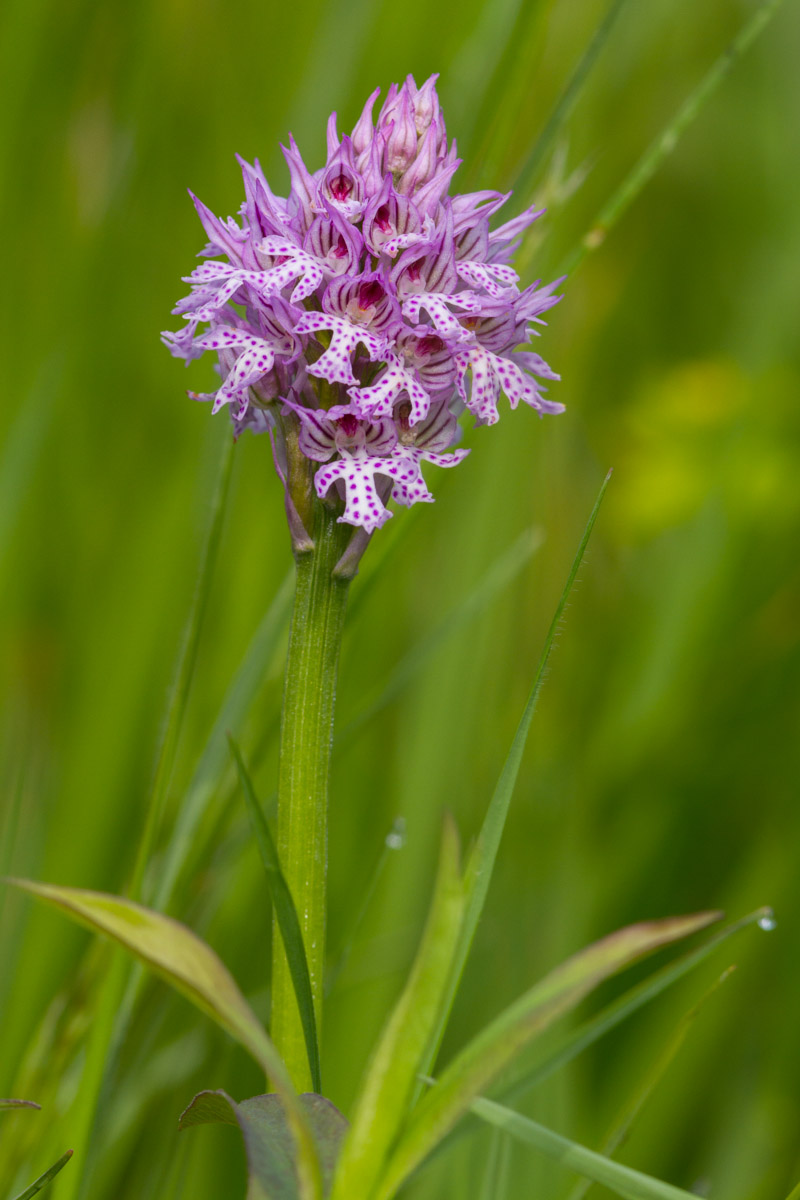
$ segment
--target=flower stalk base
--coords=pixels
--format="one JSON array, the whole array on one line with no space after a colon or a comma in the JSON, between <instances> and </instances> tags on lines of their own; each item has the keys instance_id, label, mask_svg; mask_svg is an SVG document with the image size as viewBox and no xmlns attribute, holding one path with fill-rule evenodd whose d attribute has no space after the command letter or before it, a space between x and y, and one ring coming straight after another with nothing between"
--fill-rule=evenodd
<instances>
[{"instance_id":1,"label":"flower stalk base","mask_svg":"<svg viewBox=\"0 0 800 1200\"><path fill-rule=\"evenodd\" d=\"M277 844L282 868L297 909L308 962L318 1035L321 1029L325 953L328 787L338 663L349 581L334 575L334 568L345 551L352 529L337 523L335 513L323 503L315 503L314 549L297 556L296 587L285 680L279 767ZM271 1036L299 1092L313 1091L302 1025L280 932L274 923Z\"/></svg>"}]
</instances>

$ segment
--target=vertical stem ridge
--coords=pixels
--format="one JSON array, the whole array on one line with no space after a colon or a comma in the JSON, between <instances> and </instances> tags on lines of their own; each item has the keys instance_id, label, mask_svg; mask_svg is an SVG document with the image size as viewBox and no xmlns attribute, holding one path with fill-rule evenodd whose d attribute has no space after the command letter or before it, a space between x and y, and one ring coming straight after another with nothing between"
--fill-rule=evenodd
<instances>
[{"instance_id":1,"label":"vertical stem ridge","mask_svg":"<svg viewBox=\"0 0 800 1200\"><path fill-rule=\"evenodd\" d=\"M350 530L336 523L335 515L325 505L317 504L313 550L297 557L296 590L289 644L284 694L279 765L277 842L280 861L298 913L309 969L318 1036L321 1028L325 951L328 785L338 662L349 582L333 577L333 570L346 546ZM272 1037L299 1092L313 1090L303 1030L280 932L273 922Z\"/></svg>"}]
</instances>

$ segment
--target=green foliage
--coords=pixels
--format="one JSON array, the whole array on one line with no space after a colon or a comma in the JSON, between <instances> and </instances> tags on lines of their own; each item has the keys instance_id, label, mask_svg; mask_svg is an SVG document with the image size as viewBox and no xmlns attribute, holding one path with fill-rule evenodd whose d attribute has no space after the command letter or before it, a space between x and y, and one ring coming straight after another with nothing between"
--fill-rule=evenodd
<instances>
[{"instance_id":1,"label":"green foliage","mask_svg":"<svg viewBox=\"0 0 800 1200\"><path fill-rule=\"evenodd\" d=\"M417 942L445 804L468 838L477 834L587 508L609 463L617 470L538 710L485 908L440 1056L446 1063L533 978L609 930L646 916L718 905L735 914L770 900L779 915L776 934L736 945L737 971L708 1026L688 1043L638 1121L625 1158L686 1187L706 1178L728 1200L776 1200L797 1177L800 964L790 948L800 915L797 721L800 690L797 286L797 5L788 5L710 97L608 237L567 285L541 345L564 380L553 388L569 411L550 423L505 414L496 430L470 433L471 460L437 482L437 505L395 518L371 548L353 587L337 724L344 731L431 629L438 630L514 541L535 525L546 539L535 558L421 657L404 682L341 747L332 785L330 946L345 942L388 829L402 816L406 843L390 854L330 995L323 1053L326 1092L349 1113L366 1060L403 987ZM260 157L278 192L286 179L277 144L291 127L310 163L320 162L323 116L335 106L347 128L373 85L436 70L466 187L513 186L611 6L594 0L465 0L458 11L410 0L402 7L355 0L310 0L302 12L248 0L97 5L11 0L0 7L0 194L8 285L0 338L7 401L0 414L0 870L124 893L145 822L170 677L184 635L226 428L182 394L190 379L156 342L201 240L184 187L228 213L241 201L233 151ZM178 1138L175 1115L208 1083L244 1097L264 1086L249 1060L144 974L109 989L110 958L9 895L0 894L0 1092L40 1099L49 1127L8 1110L0 1136L0 1192L11 1197L67 1144L77 1151L58 1193L87 1200L210 1200L244 1193L240 1147L214 1130ZM219 946L255 1012L266 1013L262 953L269 937L260 869L224 737L234 732L262 797L274 789L281 661L290 599L281 500L262 440L241 438L187 705L145 876L146 900ZM756 9L737 3L624 5L548 153L508 206L515 212L537 196L549 209L522 251L531 277L551 278ZM547 1034L496 1088L506 1102L594 1147L712 968L693 950L621 995L611 983L561 1032ZM497 1191L477 1121L466 1121L404 1189L410 1200L518 1200L566 1193L569 1175L501 1134Z\"/></svg>"},{"instance_id":2,"label":"green foliage","mask_svg":"<svg viewBox=\"0 0 800 1200\"><path fill-rule=\"evenodd\" d=\"M309 972L300 926L292 896L282 872L276 846L240 751L234 740L229 737L231 749L238 771L251 824L261 858L289 966L306 1042L309 1069L317 1093L321 1088L318 1040Z\"/></svg>"},{"instance_id":3,"label":"green foliage","mask_svg":"<svg viewBox=\"0 0 800 1200\"><path fill-rule=\"evenodd\" d=\"M16 1200L28 1200L39 1192L51 1182L72 1157L73 1151L68 1151L26 1189L16 1197Z\"/></svg>"},{"instance_id":4,"label":"green foliage","mask_svg":"<svg viewBox=\"0 0 800 1200\"><path fill-rule=\"evenodd\" d=\"M542 1034L550 1024L573 1008L600 983L647 953L694 933L718 918L720 914L706 913L692 917L676 918L626 927L581 952L550 973L493 1021L449 1063L429 1094L419 1104L402 1135L377 1192L378 1200L390 1200L406 1177L424 1160L468 1108L481 1090L493 1081L533 1039Z\"/></svg>"},{"instance_id":5,"label":"green foliage","mask_svg":"<svg viewBox=\"0 0 800 1200\"><path fill-rule=\"evenodd\" d=\"M273 1094L257 1096L239 1103L234 1102L224 1091L205 1091L197 1095L181 1116L179 1127L183 1130L200 1124L217 1123L238 1125L244 1138L249 1174L248 1200L299 1200L294 1162L294 1142L280 1098ZM347 1130L347 1121L332 1104L320 1095L305 1094L300 1097L300 1103L313 1136L322 1170L324 1192L328 1193L343 1139Z\"/></svg>"},{"instance_id":6,"label":"green foliage","mask_svg":"<svg viewBox=\"0 0 800 1200\"><path fill-rule=\"evenodd\" d=\"M534 1121L485 1098L473 1102L472 1109L481 1118L555 1159L560 1163L611 1189L615 1194L627 1200L686 1200L696 1194L685 1191L621 1165L558 1134Z\"/></svg>"}]
</instances>

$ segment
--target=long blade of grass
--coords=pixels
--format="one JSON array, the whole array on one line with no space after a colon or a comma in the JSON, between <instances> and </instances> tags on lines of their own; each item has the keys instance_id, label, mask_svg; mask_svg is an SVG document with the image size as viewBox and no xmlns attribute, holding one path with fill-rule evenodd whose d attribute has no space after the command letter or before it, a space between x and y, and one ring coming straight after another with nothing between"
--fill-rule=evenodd
<instances>
[{"instance_id":1,"label":"long blade of grass","mask_svg":"<svg viewBox=\"0 0 800 1200\"><path fill-rule=\"evenodd\" d=\"M145 822L130 885L130 893L134 898L140 895L144 875L157 833L171 777L195 667L203 619L206 609L222 531L233 462L234 443L228 432L224 440L206 535L201 552L197 581L186 623L173 679Z\"/></svg>"},{"instance_id":2,"label":"long blade of grass","mask_svg":"<svg viewBox=\"0 0 800 1200\"><path fill-rule=\"evenodd\" d=\"M430 658L446 641L483 612L490 604L521 572L542 544L542 533L536 529L528 529L493 562L477 584L432 631L417 642L394 668L379 693L369 700L336 736L336 746L339 750L354 737L366 722L393 701L402 690L425 665Z\"/></svg>"},{"instance_id":3,"label":"long blade of grass","mask_svg":"<svg viewBox=\"0 0 800 1200\"><path fill-rule=\"evenodd\" d=\"M800 1181L794 1188L786 1200L800 1200Z\"/></svg>"},{"instance_id":4,"label":"long blade of grass","mask_svg":"<svg viewBox=\"0 0 800 1200\"><path fill-rule=\"evenodd\" d=\"M466 867L467 905L440 1022L433 1034L421 1074L430 1074L438 1051L483 909L527 739L557 632L598 515L611 475L610 470L603 483L590 515L547 634L527 702L489 805L481 830Z\"/></svg>"},{"instance_id":5,"label":"long blade of grass","mask_svg":"<svg viewBox=\"0 0 800 1200\"><path fill-rule=\"evenodd\" d=\"M581 91L627 0L613 0L600 22L557 100L549 117L526 159L519 169L514 181L514 189L524 195L535 178L537 172L560 130L571 114L580 96Z\"/></svg>"},{"instance_id":6,"label":"long blade of grass","mask_svg":"<svg viewBox=\"0 0 800 1200\"><path fill-rule=\"evenodd\" d=\"M349 1132L338 1164L331 1200L349 1200L371 1196L388 1154L406 1115L430 1032L437 1018L463 913L464 895L459 865L458 836L452 820L447 818L444 827L438 873L426 928L407 983L374 1050L363 1079Z\"/></svg>"},{"instance_id":7,"label":"long blade of grass","mask_svg":"<svg viewBox=\"0 0 800 1200\"><path fill-rule=\"evenodd\" d=\"M25 1190L16 1197L16 1200L28 1200L44 1188L63 1168L73 1155L73 1150L68 1150L64 1155Z\"/></svg>"},{"instance_id":8,"label":"long blade of grass","mask_svg":"<svg viewBox=\"0 0 800 1200\"><path fill-rule=\"evenodd\" d=\"M311 1133L283 1062L265 1030L251 1009L230 973L212 949L181 923L124 898L82 889L62 887L25 880L12 879L7 881L58 909L80 924L115 941L207 1015L247 1050L268 1075L275 1090L284 1102L295 1138L302 1197L314 1200L320 1195L319 1165Z\"/></svg>"},{"instance_id":9,"label":"long blade of grass","mask_svg":"<svg viewBox=\"0 0 800 1200\"><path fill-rule=\"evenodd\" d=\"M493 1101L481 1098L473 1103L472 1110L475 1114L523 1142L529 1144L560 1163L595 1182L604 1185L626 1200L696 1200L696 1195L619 1164Z\"/></svg>"},{"instance_id":10,"label":"long blade of grass","mask_svg":"<svg viewBox=\"0 0 800 1200\"><path fill-rule=\"evenodd\" d=\"M141 896L145 873L159 827L184 718L196 660L200 634L222 530L233 461L233 440L227 435L222 447L204 541L201 549L195 590L183 632L165 717L145 819L129 886L130 895ZM101 1096L109 1078L109 1069L127 1023L127 1008L123 995L129 968L123 959L117 958L112 961L99 993L93 1021L87 1044L87 1052L81 1084L73 1111L73 1139L80 1164L87 1162L86 1153ZM81 1170L67 1177L63 1200L75 1200L81 1185ZM140 976L134 972L126 995L132 995Z\"/></svg>"},{"instance_id":11,"label":"long blade of grass","mask_svg":"<svg viewBox=\"0 0 800 1200\"><path fill-rule=\"evenodd\" d=\"M390 830L384 839L367 886L364 890L361 901L342 941L340 949L334 957L326 977L325 996L329 995L335 987L338 980L347 967L357 937L369 910L390 855L405 846L405 820L401 817L396 817Z\"/></svg>"},{"instance_id":12,"label":"long blade of grass","mask_svg":"<svg viewBox=\"0 0 800 1200\"><path fill-rule=\"evenodd\" d=\"M733 935L769 916L770 909L760 909L716 932L699 947L668 964L626 992L591 1018L566 1033L556 1046L537 1062L527 1065L516 1078L506 1080L498 1096L505 1104L512 1104L555 1073L621 1023L697 967Z\"/></svg>"},{"instance_id":13,"label":"long blade of grass","mask_svg":"<svg viewBox=\"0 0 800 1200\"><path fill-rule=\"evenodd\" d=\"M729 967L684 1015L654 1063L649 1066L631 1098L627 1102L600 1148L600 1153L607 1158L611 1158L629 1135L635 1121L669 1069L682 1047L694 1022L707 1001L730 976L735 968ZM578 1181L566 1200L582 1200L593 1184L591 1178Z\"/></svg>"},{"instance_id":14,"label":"long blade of grass","mask_svg":"<svg viewBox=\"0 0 800 1200\"><path fill-rule=\"evenodd\" d=\"M318 1040L310 976L299 920L292 896L282 871L276 846L239 748L230 734L228 739L243 791L251 824L263 865L269 890L285 950L302 1024L313 1088L316 1093L322 1092Z\"/></svg>"},{"instance_id":15,"label":"long blade of grass","mask_svg":"<svg viewBox=\"0 0 800 1200\"><path fill-rule=\"evenodd\" d=\"M510 1148L511 1140L502 1130L495 1128L492 1132L492 1139L487 1157L484 1177L479 1200L503 1200L507 1194L510 1159Z\"/></svg>"},{"instance_id":16,"label":"long blade of grass","mask_svg":"<svg viewBox=\"0 0 800 1200\"><path fill-rule=\"evenodd\" d=\"M637 924L614 933L568 959L516 1001L470 1042L445 1069L436 1085L416 1106L393 1154L376 1195L376 1200L389 1200L401 1184L450 1131L480 1093L513 1061L526 1045L577 1004L600 983L652 951L691 935L719 918L719 913L702 913L691 916Z\"/></svg>"},{"instance_id":17,"label":"long blade of grass","mask_svg":"<svg viewBox=\"0 0 800 1200\"><path fill-rule=\"evenodd\" d=\"M161 910L169 905L174 888L186 859L196 840L196 835L228 760L227 749L227 732L239 730L263 681L266 670L274 656L289 622L294 584L294 571L290 571L283 580L250 644L224 699L204 749L185 794L164 857L154 898L154 906Z\"/></svg>"},{"instance_id":18,"label":"long blade of grass","mask_svg":"<svg viewBox=\"0 0 800 1200\"><path fill-rule=\"evenodd\" d=\"M599 213L592 226L572 254L562 265L557 274L572 273L588 253L601 245L611 229L646 185L667 156L674 151L681 137L730 71L777 12L782 0L763 0L726 49L717 59L699 84L688 96L666 128L650 145Z\"/></svg>"},{"instance_id":19,"label":"long blade of grass","mask_svg":"<svg viewBox=\"0 0 800 1200\"><path fill-rule=\"evenodd\" d=\"M9 1109L30 1108L36 1110L40 1110L41 1106L35 1102L18 1099L0 1099L0 1111Z\"/></svg>"},{"instance_id":20,"label":"long blade of grass","mask_svg":"<svg viewBox=\"0 0 800 1200\"><path fill-rule=\"evenodd\" d=\"M505 1105L513 1105L600 1039L699 966L727 940L744 929L771 919L772 914L770 908L761 908L732 923L710 936L703 944L664 966L630 989L595 1015L567 1032L542 1055L532 1061L525 1061L515 1070L504 1076L493 1097ZM471 1132L468 1124L460 1124L450 1134L445 1145L450 1146Z\"/></svg>"}]
</instances>

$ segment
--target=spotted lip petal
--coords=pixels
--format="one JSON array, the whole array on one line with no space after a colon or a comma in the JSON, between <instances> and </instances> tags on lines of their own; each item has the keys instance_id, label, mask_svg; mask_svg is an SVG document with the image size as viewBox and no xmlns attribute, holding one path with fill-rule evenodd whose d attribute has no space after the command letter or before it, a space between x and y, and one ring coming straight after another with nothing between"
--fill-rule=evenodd
<instances>
[{"instance_id":1,"label":"spotted lip petal","mask_svg":"<svg viewBox=\"0 0 800 1200\"><path fill-rule=\"evenodd\" d=\"M401 85L392 85L374 118L379 91L372 92L351 134L339 134L335 112L328 121L326 162L316 171L309 170L292 135L284 149L291 183L287 197L274 194L259 164L240 160L245 196L237 218L221 219L192 195L208 243L199 254L203 261L185 278L191 290L173 310L185 319L182 329L161 335L170 352L188 364L208 350L218 355L221 383L215 392L189 394L229 410L236 437L246 429L270 434L283 481L289 486L285 433L292 412L299 422L299 448L316 467L316 487L322 496L336 489L344 502L341 519L370 533L391 517L385 503L390 493L401 506L432 500L420 464L449 467L464 461L466 450L451 451L459 430L456 413L471 412L479 426L497 422L503 393L512 410L523 402L540 414L559 412L563 406L544 397L541 381L559 378L530 346L556 302L559 281L522 286L510 260L522 235L543 212L533 206L490 228L511 195L488 190L450 196L451 182L460 162L455 141L448 139L433 76L419 86L410 74Z\"/></svg>"}]
</instances>

